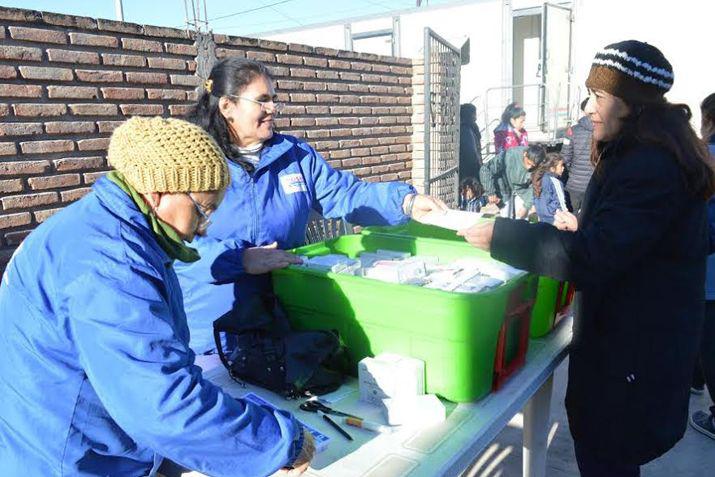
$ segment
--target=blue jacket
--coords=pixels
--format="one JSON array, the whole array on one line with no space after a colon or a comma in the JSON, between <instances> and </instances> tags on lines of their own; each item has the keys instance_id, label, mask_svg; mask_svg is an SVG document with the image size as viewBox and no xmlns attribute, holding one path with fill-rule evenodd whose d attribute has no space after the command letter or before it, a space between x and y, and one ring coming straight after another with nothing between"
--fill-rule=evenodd
<instances>
[{"instance_id":1,"label":"blue jacket","mask_svg":"<svg viewBox=\"0 0 715 477\"><path fill-rule=\"evenodd\" d=\"M262 149L260 163L251 175L233 161L228 161L231 183L219 208L212 215L206 237L199 237L191 244L199 250L202 259L192 264L176 263L176 269L184 296L185 309L191 333L191 347L197 354L215 350L212 327L213 321L225 314L234 310L253 293L270 289L270 275L245 275L242 264L242 255L245 247L266 245L276 241L280 249L289 249L304 244L306 229L311 208L326 218L343 218L351 223L363 225L397 225L409 220L402 210L403 197L415 190L410 186L400 182L372 183L358 180L353 174L332 169L312 147L295 137L275 134Z\"/></svg>"},{"instance_id":2,"label":"blue jacket","mask_svg":"<svg viewBox=\"0 0 715 477\"><path fill-rule=\"evenodd\" d=\"M556 177L553 174L545 173L542 178L542 183L541 193L539 197L534 196L534 204L539 221L551 224L554 222L554 214L562 208L557 192L556 187L552 179ZM563 196L563 187L561 187L562 194Z\"/></svg>"},{"instance_id":3,"label":"blue jacket","mask_svg":"<svg viewBox=\"0 0 715 477\"><path fill-rule=\"evenodd\" d=\"M0 288L0 466L0 476L146 476L157 456L164 456L184 466L214 476L267 475L294 460L302 445L300 426L288 413L272 412L230 397L216 386L204 380L188 345L189 338L179 285L170 259L157 244L145 218L128 195L104 177L86 197L56 214L29 235L8 266Z\"/></svg>"}]
</instances>

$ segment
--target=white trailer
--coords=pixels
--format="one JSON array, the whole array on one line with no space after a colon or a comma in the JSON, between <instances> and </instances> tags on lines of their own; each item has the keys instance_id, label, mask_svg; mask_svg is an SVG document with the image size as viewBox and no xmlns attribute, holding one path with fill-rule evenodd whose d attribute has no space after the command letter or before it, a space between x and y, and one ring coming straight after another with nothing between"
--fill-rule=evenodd
<instances>
[{"instance_id":1,"label":"white trailer","mask_svg":"<svg viewBox=\"0 0 715 477\"><path fill-rule=\"evenodd\" d=\"M581 0L544 2L540 0L464 0L446 5L419 7L379 16L352 18L344 21L258 34L261 38L387 55L421 58L424 45L424 30L427 26L462 51L460 102L473 102L477 106L479 126L485 131L484 138L489 139L504 106L512 100L519 101L527 111L527 126L533 139L557 143L565 126L580 116L578 105L586 95L584 84L594 53L605 44L626 39L637 39L657 45L672 63L676 74L675 86L669 95L671 101L688 103L694 110L694 126L699 123L699 102L715 89L713 60L708 53L713 42L708 33L715 18L715 0L682 0L678 2L654 0Z\"/></svg>"}]
</instances>

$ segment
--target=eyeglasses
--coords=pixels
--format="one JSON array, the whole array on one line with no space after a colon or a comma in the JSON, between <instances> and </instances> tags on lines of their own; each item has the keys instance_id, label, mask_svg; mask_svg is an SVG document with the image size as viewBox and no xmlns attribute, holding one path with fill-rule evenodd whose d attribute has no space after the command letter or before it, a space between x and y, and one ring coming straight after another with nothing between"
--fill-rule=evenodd
<instances>
[{"instance_id":1,"label":"eyeglasses","mask_svg":"<svg viewBox=\"0 0 715 477\"><path fill-rule=\"evenodd\" d=\"M200 218L198 225L198 230L203 230L207 229L211 222L210 218L211 212L207 212L189 193L185 193L189 198L193 204Z\"/></svg>"},{"instance_id":2,"label":"eyeglasses","mask_svg":"<svg viewBox=\"0 0 715 477\"><path fill-rule=\"evenodd\" d=\"M225 95L227 96L248 101L253 103L258 104L263 112L267 112L267 108L269 104L272 104L272 113L280 113L283 109L284 105L276 100L272 98L266 101L261 101L246 97L242 96L234 95Z\"/></svg>"}]
</instances>

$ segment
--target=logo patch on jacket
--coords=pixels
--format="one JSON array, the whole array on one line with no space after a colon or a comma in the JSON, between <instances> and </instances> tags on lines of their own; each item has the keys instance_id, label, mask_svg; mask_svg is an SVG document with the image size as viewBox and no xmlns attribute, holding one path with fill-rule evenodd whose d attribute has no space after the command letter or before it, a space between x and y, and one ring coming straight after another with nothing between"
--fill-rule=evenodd
<instances>
[{"instance_id":1,"label":"logo patch on jacket","mask_svg":"<svg viewBox=\"0 0 715 477\"><path fill-rule=\"evenodd\" d=\"M280 182L283 189L284 193L291 194L301 192L307 192L307 187L303 178L302 174L298 173L293 173L291 174L286 174L279 176Z\"/></svg>"}]
</instances>

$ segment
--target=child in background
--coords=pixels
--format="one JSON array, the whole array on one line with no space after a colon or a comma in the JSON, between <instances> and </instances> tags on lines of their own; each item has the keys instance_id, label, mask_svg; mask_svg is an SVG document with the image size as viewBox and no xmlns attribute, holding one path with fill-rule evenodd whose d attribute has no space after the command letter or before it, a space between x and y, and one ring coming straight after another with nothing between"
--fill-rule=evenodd
<instances>
[{"instance_id":1,"label":"child in background","mask_svg":"<svg viewBox=\"0 0 715 477\"><path fill-rule=\"evenodd\" d=\"M488 199L484 194L484 188L474 177L467 177L461 182L460 187L459 209L462 210L472 212L478 212L488 203Z\"/></svg>"},{"instance_id":2,"label":"child in background","mask_svg":"<svg viewBox=\"0 0 715 477\"><path fill-rule=\"evenodd\" d=\"M554 214L559 210L568 211L565 201L564 187L559 178L562 174L564 170L564 165L562 157L557 154L546 154L545 159L535 165L531 170L531 178L534 195L534 203L539 221L554 224Z\"/></svg>"}]
</instances>

